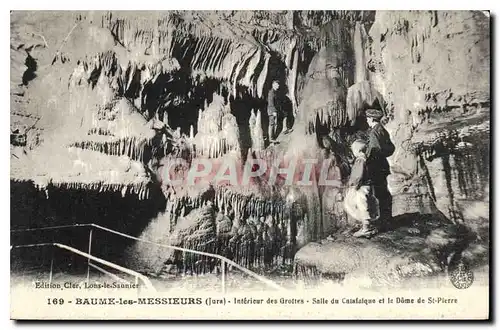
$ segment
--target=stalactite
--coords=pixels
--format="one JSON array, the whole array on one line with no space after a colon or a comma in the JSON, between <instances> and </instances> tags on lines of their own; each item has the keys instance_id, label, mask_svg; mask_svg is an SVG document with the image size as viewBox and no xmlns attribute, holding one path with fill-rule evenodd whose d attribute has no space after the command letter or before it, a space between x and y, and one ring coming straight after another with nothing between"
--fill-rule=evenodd
<instances>
[{"instance_id":1,"label":"stalactite","mask_svg":"<svg viewBox=\"0 0 500 330\"><path fill-rule=\"evenodd\" d=\"M130 138L128 137L123 139L107 142L85 141L72 143L69 147L74 147L91 150L115 156L127 156L134 160L142 162L144 161L144 155L145 151L151 149L151 147L149 139L144 139Z\"/></svg>"},{"instance_id":2,"label":"stalactite","mask_svg":"<svg viewBox=\"0 0 500 330\"><path fill-rule=\"evenodd\" d=\"M347 100L346 102L348 118L352 126L353 125L357 117L361 114L361 110L365 107L374 105L377 100L382 106L383 100L381 94L377 91L371 82L364 80L353 85L348 89L347 94Z\"/></svg>"},{"instance_id":3,"label":"stalactite","mask_svg":"<svg viewBox=\"0 0 500 330\"><path fill-rule=\"evenodd\" d=\"M368 38L367 34L365 30L364 24L360 22L356 22L355 26L353 42L353 46L355 55L355 83L359 83L359 82L367 80L366 60L366 56L365 52L366 46L365 46Z\"/></svg>"},{"instance_id":4,"label":"stalactite","mask_svg":"<svg viewBox=\"0 0 500 330\"><path fill-rule=\"evenodd\" d=\"M190 125L190 130L189 137L191 140L194 139L194 129L193 125Z\"/></svg>"},{"instance_id":5,"label":"stalactite","mask_svg":"<svg viewBox=\"0 0 500 330\"><path fill-rule=\"evenodd\" d=\"M262 73L258 78L257 81L257 96L262 99L263 95L264 86L268 73L269 65L269 61L271 57L267 52L264 56L264 61Z\"/></svg>"}]
</instances>

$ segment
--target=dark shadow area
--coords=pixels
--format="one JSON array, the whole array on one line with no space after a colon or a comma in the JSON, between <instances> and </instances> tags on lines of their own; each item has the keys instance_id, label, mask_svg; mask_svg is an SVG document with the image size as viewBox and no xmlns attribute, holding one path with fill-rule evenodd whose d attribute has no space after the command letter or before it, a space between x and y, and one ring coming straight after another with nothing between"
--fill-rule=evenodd
<instances>
[{"instance_id":1,"label":"dark shadow area","mask_svg":"<svg viewBox=\"0 0 500 330\"><path fill-rule=\"evenodd\" d=\"M462 259L462 252L469 247L469 245L477 239L477 235L464 225L460 224L454 223L442 214L431 214L409 213L393 217L390 222L384 224L381 233L376 236L375 240L394 247L395 250L401 250L406 251L411 246L410 242L416 242L421 239L422 242L414 246L414 252L422 253L428 250L437 256L443 266ZM477 261L478 261L484 256L478 256Z\"/></svg>"},{"instance_id":2,"label":"dark shadow area","mask_svg":"<svg viewBox=\"0 0 500 330\"><path fill-rule=\"evenodd\" d=\"M136 194L122 196L121 192L102 192L79 189L61 189L51 186L47 186L49 199L44 192L37 189L29 182L11 182L11 230L53 226L93 223L134 236L139 236L151 219L157 216L158 212L165 210L166 202L164 196L159 187L151 185L149 199L140 200ZM47 243L55 242L68 245L84 252L88 251L90 227L74 227L52 230L11 233L11 245ZM92 255L103 258L109 261L119 262L126 248L135 242L130 239L125 238L97 229L93 229L92 238ZM36 263L42 258L51 258L45 253L51 253L52 249L38 248L30 248L13 254L19 254L23 257L22 264L26 266L25 262L32 261Z\"/></svg>"},{"instance_id":3,"label":"dark shadow area","mask_svg":"<svg viewBox=\"0 0 500 330\"><path fill-rule=\"evenodd\" d=\"M223 95L227 95L227 91L221 86L221 82L215 79L206 79L202 82L190 76L188 72L181 71L175 77L168 75L160 76L154 83L150 83L145 86L143 93L143 111L147 111L149 119L154 117L157 112L159 120L163 120L166 112L168 115L168 123L170 127L175 128L180 127L181 133L189 135L191 125L196 135L197 131L197 125L199 110L204 110L206 105L212 103L214 92Z\"/></svg>"},{"instance_id":4,"label":"dark shadow area","mask_svg":"<svg viewBox=\"0 0 500 330\"><path fill-rule=\"evenodd\" d=\"M251 135L249 123L252 109L256 114L260 109L263 123L265 116L267 118L266 104L265 100L254 97L249 93L247 87L238 86L237 98L230 96L229 100L231 112L235 117L238 125L240 137L239 137L242 159L247 159L248 150L251 146Z\"/></svg>"},{"instance_id":5,"label":"dark shadow area","mask_svg":"<svg viewBox=\"0 0 500 330\"><path fill-rule=\"evenodd\" d=\"M28 85L29 81L33 80L36 76L37 64L36 60L27 52L27 56L26 58L25 65L27 68L22 77L22 84L26 86Z\"/></svg>"},{"instance_id":6,"label":"dark shadow area","mask_svg":"<svg viewBox=\"0 0 500 330\"><path fill-rule=\"evenodd\" d=\"M385 224L384 231L394 231L400 228L418 228L423 234L427 234L434 229L447 225L454 225L451 221L442 214L432 214L410 213L399 215L392 218L389 222Z\"/></svg>"}]
</instances>

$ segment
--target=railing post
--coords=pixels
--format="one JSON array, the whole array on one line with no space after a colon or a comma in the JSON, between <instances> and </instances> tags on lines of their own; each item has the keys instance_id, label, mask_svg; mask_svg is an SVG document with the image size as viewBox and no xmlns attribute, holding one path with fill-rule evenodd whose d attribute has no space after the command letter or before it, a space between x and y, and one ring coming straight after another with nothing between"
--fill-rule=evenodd
<instances>
[{"instance_id":1,"label":"railing post","mask_svg":"<svg viewBox=\"0 0 500 330\"><path fill-rule=\"evenodd\" d=\"M52 282L53 272L53 265L54 253L54 249L56 248L52 247L51 250L52 248L51 259L51 263L49 277L49 284L53 283Z\"/></svg>"},{"instance_id":2,"label":"railing post","mask_svg":"<svg viewBox=\"0 0 500 330\"><path fill-rule=\"evenodd\" d=\"M88 252L89 255L91 255L92 239L93 228L91 228L89 232ZM89 284L90 274L90 258L88 258L87 263L87 284Z\"/></svg>"},{"instance_id":3,"label":"railing post","mask_svg":"<svg viewBox=\"0 0 500 330\"><path fill-rule=\"evenodd\" d=\"M221 260L221 277L222 293L225 294L226 292L226 282L225 284L226 276L226 264L225 260Z\"/></svg>"},{"instance_id":4,"label":"railing post","mask_svg":"<svg viewBox=\"0 0 500 330\"><path fill-rule=\"evenodd\" d=\"M135 280L136 290L137 295L139 295L141 291L140 286L138 286L138 278L139 277L135 276Z\"/></svg>"}]
</instances>

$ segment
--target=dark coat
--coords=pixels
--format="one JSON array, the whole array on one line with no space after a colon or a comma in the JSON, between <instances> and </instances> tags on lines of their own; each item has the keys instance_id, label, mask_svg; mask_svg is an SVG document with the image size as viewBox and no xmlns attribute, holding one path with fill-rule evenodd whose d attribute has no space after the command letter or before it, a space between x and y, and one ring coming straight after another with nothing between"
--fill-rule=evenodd
<instances>
[{"instance_id":1,"label":"dark coat","mask_svg":"<svg viewBox=\"0 0 500 330\"><path fill-rule=\"evenodd\" d=\"M280 109L279 105L278 92L273 89L270 89L268 94L267 103L267 109L268 115L272 115L274 112L278 114Z\"/></svg>"},{"instance_id":2,"label":"dark coat","mask_svg":"<svg viewBox=\"0 0 500 330\"><path fill-rule=\"evenodd\" d=\"M386 158L391 156L394 152L395 148L386 129L379 123L369 131L368 138L369 141L366 153L367 157L367 166L370 178L374 181L378 179L386 178L390 173L389 163Z\"/></svg>"}]
</instances>

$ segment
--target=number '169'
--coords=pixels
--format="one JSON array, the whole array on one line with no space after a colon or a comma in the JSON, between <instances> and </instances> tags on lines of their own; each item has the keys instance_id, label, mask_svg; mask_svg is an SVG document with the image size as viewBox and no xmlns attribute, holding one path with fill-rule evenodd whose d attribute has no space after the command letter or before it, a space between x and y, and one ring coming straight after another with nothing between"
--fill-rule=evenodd
<instances>
[{"instance_id":1,"label":"number '169'","mask_svg":"<svg viewBox=\"0 0 500 330\"><path fill-rule=\"evenodd\" d=\"M64 299L62 298L47 298L47 304L50 305L63 305L64 303Z\"/></svg>"}]
</instances>

